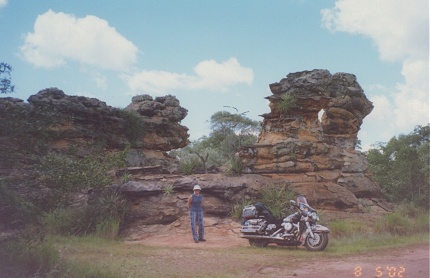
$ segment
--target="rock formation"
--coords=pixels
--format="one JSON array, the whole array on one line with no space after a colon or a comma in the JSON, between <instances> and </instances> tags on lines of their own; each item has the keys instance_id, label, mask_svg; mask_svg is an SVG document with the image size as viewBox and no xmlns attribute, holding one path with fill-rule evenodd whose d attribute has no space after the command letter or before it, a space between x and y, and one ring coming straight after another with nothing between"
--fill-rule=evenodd
<instances>
[{"instance_id":1,"label":"rock formation","mask_svg":"<svg viewBox=\"0 0 430 278\"><path fill-rule=\"evenodd\" d=\"M357 143L357 135L364 118L372 111L373 105L366 97L356 79L355 75L344 73L331 74L326 70L314 70L294 73L290 74L279 82L270 84L272 95L268 97L271 112L263 115L262 131L255 145L244 148L239 154L247 173L256 173L284 179L291 182L291 188L307 197L314 205L337 208L353 208L358 206L358 198L380 198L380 186L373 180L368 167L368 162L363 154L355 150Z\"/></svg>"},{"instance_id":2,"label":"rock formation","mask_svg":"<svg viewBox=\"0 0 430 278\"><path fill-rule=\"evenodd\" d=\"M164 172L169 171L166 161L170 159L165 153L170 150L185 147L188 143L188 128L179 124L187 114L187 110L179 105L179 101L173 96L158 97L154 99L147 95L133 96L132 103L125 109L114 108L97 99L78 96L70 96L56 88L49 88L29 97L28 104L17 98L0 98L0 115L2 119L0 135L0 152L3 148L2 153L9 153L13 150L18 154L27 149L28 153L42 153L50 150L65 151L73 149L77 151L79 155L84 156L95 148L101 149L108 152L121 150L130 145L128 161L129 166L158 166L159 171ZM8 117L12 117L19 126L8 126ZM21 134L25 134L25 138L10 138L11 134ZM32 134L35 138L30 138Z\"/></svg>"},{"instance_id":3,"label":"rock formation","mask_svg":"<svg viewBox=\"0 0 430 278\"><path fill-rule=\"evenodd\" d=\"M354 75L343 73L330 74L327 70L314 70L290 74L279 82L269 85L273 95L268 97L271 112L263 115L262 130L256 145L245 147L237 154L245 167L245 175L232 177L222 173L185 176L178 175L172 158L166 153L170 150L185 147L188 143L188 129L179 123L188 113L174 96L152 97L148 95L135 96L125 109L114 108L97 99L78 96L69 96L59 89L53 88L43 90L28 99L28 103L16 98L0 98L0 176L23 176L25 166L32 166L31 156L42 156L53 150L84 157L96 148L104 152L117 152L130 145L128 159L129 168L122 170L132 175L129 181L121 182L118 177L114 186L122 192L131 203L123 233L127 237L137 239L151 225L167 225L171 227L188 227L186 201L194 184L201 184L205 198L204 210L208 217L228 217L235 204L256 198L263 188L270 186L282 188L286 185L295 192L305 195L313 207L341 211L360 212L365 207L375 210L388 207L380 197L380 188L372 178L365 156L356 150L358 132L364 117L370 113L373 107L364 94ZM89 191L80 193L84 195L93 194ZM87 195L79 200L88 200ZM121 169L116 176L122 176Z\"/></svg>"}]
</instances>

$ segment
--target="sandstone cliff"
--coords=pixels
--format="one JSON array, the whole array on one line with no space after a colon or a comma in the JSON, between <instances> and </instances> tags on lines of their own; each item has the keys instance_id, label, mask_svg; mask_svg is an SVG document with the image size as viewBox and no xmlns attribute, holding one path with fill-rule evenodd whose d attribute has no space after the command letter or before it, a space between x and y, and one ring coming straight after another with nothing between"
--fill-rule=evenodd
<instances>
[{"instance_id":1,"label":"sandstone cliff","mask_svg":"<svg viewBox=\"0 0 430 278\"><path fill-rule=\"evenodd\" d=\"M372 211L382 211L391 209L381 197L380 187L372 178L365 156L356 150L357 134L364 119L372 110L373 106L364 94L354 75L343 73L330 74L327 70L314 70L290 74L279 82L269 85L273 95L268 97L270 112L263 115L262 130L255 145L244 148L237 154L245 166L245 172L242 176L230 177L222 173L182 176L177 173L174 159L166 153L170 150L185 147L188 143L188 129L179 123L187 116L187 111L174 96L152 97L148 95L135 96L125 109L112 108L98 99L67 95L57 88L46 89L28 98L28 103L16 98L0 98L0 176L22 176L25 167L32 165L34 155L41 156L51 151L72 153L82 158L96 149L103 152L115 152L130 146L127 169L120 170L117 177L124 171L132 175L129 181L123 182L117 179L114 186L124 193L131 205L124 228L124 234L135 239L143 234L149 225L167 225L174 228L188 227L186 201L194 184L201 184L205 198L205 212L208 217L228 217L234 205L244 200L256 199L262 188L270 186L282 187L288 184L293 191L306 195L311 205L318 209L332 209L344 212L363 212L367 207ZM287 110L279 104L288 99L293 103ZM81 196L79 200L87 200L89 196ZM80 193L88 195L90 191Z\"/></svg>"},{"instance_id":2,"label":"sandstone cliff","mask_svg":"<svg viewBox=\"0 0 430 278\"><path fill-rule=\"evenodd\" d=\"M0 162L0 166L6 163L6 156L11 156L8 162L20 160L24 163L29 162L26 157L33 154L41 155L49 151L75 151L77 155L84 156L97 148L105 152L114 152L130 146L128 161L129 166L161 166L157 168L159 172L169 172L172 160L166 152L173 149L185 147L188 143L188 129L179 122L186 117L187 111L174 96L169 95L153 99L150 95L134 96L131 104L124 109L114 108L97 99L78 96L70 96L56 88L49 88L29 97L28 103L16 98L0 98L0 116L2 120L0 135L0 150L4 158Z\"/></svg>"},{"instance_id":3,"label":"sandstone cliff","mask_svg":"<svg viewBox=\"0 0 430 278\"><path fill-rule=\"evenodd\" d=\"M373 110L373 105L366 97L355 76L351 74L343 73L330 74L328 70L315 70L294 73L290 74L279 82L270 84L272 95L268 97L271 112L263 115L262 131L255 145L244 148L239 154L247 173L256 173L284 179L291 182L291 187L298 192L307 196L311 203L320 206L338 208L353 208L359 205L358 198L377 198L381 196L380 187L373 179L368 167L368 163L364 155L356 150L357 140L357 135L364 118ZM282 103L286 98L290 103L288 109L282 109Z\"/></svg>"}]
</instances>

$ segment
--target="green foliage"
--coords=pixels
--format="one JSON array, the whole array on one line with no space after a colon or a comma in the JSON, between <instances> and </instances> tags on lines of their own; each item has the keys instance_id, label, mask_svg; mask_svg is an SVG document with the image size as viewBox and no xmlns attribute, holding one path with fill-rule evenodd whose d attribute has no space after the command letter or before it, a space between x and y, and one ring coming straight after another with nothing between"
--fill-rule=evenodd
<instances>
[{"instance_id":1,"label":"green foliage","mask_svg":"<svg viewBox=\"0 0 430 278\"><path fill-rule=\"evenodd\" d=\"M293 95L285 93L281 96L281 100L276 104L276 108L282 112L286 113L287 112L291 110L293 108L297 107L297 100Z\"/></svg>"},{"instance_id":2,"label":"green foliage","mask_svg":"<svg viewBox=\"0 0 430 278\"><path fill-rule=\"evenodd\" d=\"M235 204L234 205L230 213L230 216L235 219L238 220L240 220L242 215L243 208L251 204L252 202L251 200L243 199L241 200Z\"/></svg>"},{"instance_id":3,"label":"green foliage","mask_svg":"<svg viewBox=\"0 0 430 278\"><path fill-rule=\"evenodd\" d=\"M125 172L127 173L123 173L120 178L121 183L125 183L131 180L132 176L132 174Z\"/></svg>"},{"instance_id":4,"label":"green foliage","mask_svg":"<svg viewBox=\"0 0 430 278\"><path fill-rule=\"evenodd\" d=\"M131 143L142 137L144 129L143 119L142 118L136 111L132 110L127 110L123 109L125 110L121 110L121 115L124 120L124 133Z\"/></svg>"},{"instance_id":5,"label":"green foliage","mask_svg":"<svg viewBox=\"0 0 430 278\"><path fill-rule=\"evenodd\" d=\"M283 186L272 185L268 187L263 188L260 193L261 195L261 202L263 203L271 210L275 217L279 218L284 215L284 210L290 206L289 201L294 199L296 194L288 189L289 184L288 183Z\"/></svg>"},{"instance_id":6,"label":"green foliage","mask_svg":"<svg viewBox=\"0 0 430 278\"><path fill-rule=\"evenodd\" d=\"M174 186L173 184L169 184L165 186L164 189L164 195L169 196L173 194L174 192Z\"/></svg>"},{"instance_id":7,"label":"green foliage","mask_svg":"<svg viewBox=\"0 0 430 278\"><path fill-rule=\"evenodd\" d=\"M393 212L388 214L382 219L376 222L375 226L377 233L386 233L394 235L405 235L421 233L429 233L429 212L421 209L410 204L403 204Z\"/></svg>"},{"instance_id":8,"label":"green foliage","mask_svg":"<svg viewBox=\"0 0 430 278\"><path fill-rule=\"evenodd\" d=\"M335 221L330 221L327 225L330 229L330 236L334 238L351 237L355 236L359 234L365 234L369 231L368 230L367 228L368 224L363 222L352 220L333 220Z\"/></svg>"},{"instance_id":9,"label":"green foliage","mask_svg":"<svg viewBox=\"0 0 430 278\"><path fill-rule=\"evenodd\" d=\"M370 168L376 180L381 184L382 190L386 198L393 202L412 202L418 205L429 208L429 178L430 168L429 164L430 152L430 125L426 126L417 126L413 132L407 135L401 135L394 137L386 144L381 144L375 148L368 151L367 157L369 161Z\"/></svg>"},{"instance_id":10,"label":"green foliage","mask_svg":"<svg viewBox=\"0 0 430 278\"><path fill-rule=\"evenodd\" d=\"M11 78L12 66L6 63L2 62L0 62L0 93L5 94L9 93L13 93L14 91L15 86L11 84Z\"/></svg>"},{"instance_id":11,"label":"green foliage","mask_svg":"<svg viewBox=\"0 0 430 278\"><path fill-rule=\"evenodd\" d=\"M36 223L38 219L39 209L31 203L25 200L12 191L7 188L6 182L0 179L0 230L8 228L10 229L21 228L30 223Z\"/></svg>"},{"instance_id":12,"label":"green foliage","mask_svg":"<svg viewBox=\"0 0 430 278\"><path fill-rule=\"evenodd\" d=\"M243 171L244 167L244 166L240 158L235 157L230 160L229 170L228 168L228 173L231 175L241 175Z\"/></svg>"},{"instance_id":13,"label":"green foliage","mask_svg":"<svg viewBox=\"0 0 430 278\"><path fill-rule=\"evenodd\" d=\"M208 137L204 137L193 142L183 149L170 152L170 154L180 159L180 172L189 174L206 172L210 169L219 167L229 163L234 160L234 156L243 146L255 144L257 137L256 135L259 130L259 122L250 119L244 116L245 113L238 114L234 114L224 111L219 111L212 115L210 121L212 131Z\"/></svg>"},{"instance_id":14,"label":"green foliage","mask_svg":"<svg viewBox=\"0 0 430 278\"><path fill-rule=\"evenodd\" d=\"M244 115L246 113L237 114L233 114L229 112L225 111L218 111L211 116L210 122L212 131L217 131L226 135L232 132L243 134L249 134L254 132L259 129L259 122L252 120Z\"/></svg>"},{"instance_id":15,"label":"green foliage","mask_svg":"<svg viewBox=\"0 0 430 278\"><path fill-rule=\"evenodd\" d=\"M185 175L190 175L198 172L198 170L202 168L201 163L196 155L188 155L186 156L181 157L179 165L179 172Z\"/></svg>"},{"instance_id":16,"label":"green foliage","mask_svg":"<svg viewBox=\"0 0 430 278\"><path fill-rule=\"evenodd\" d=\"M408 219L399 213L394 212L385 216L383 220L376 223L376 230L379 232L387 232L394 235L406 235L409 229L409 223Z\"/></svg>"},{"instance_id":17,"label":"green foliage","mask_svg":"<svg viewBox=\"0 0 430 278\"><path fill-rule=\"evenodd\" d=\"M125 159L128 149L126 149L122 152L115 154L100 156L87 156L83 159L79 159L75 157L52 152L41 158L40 162L36 169L38 181L42 184L53 189L53 193L52 198L45 204L51 207L56 207L62 204L66 205L66 198L68 193L76 192L82 189L97 188L102 188L111 184L113 179L106 173L110 170L125 166Z\"/></svg>"},{"instance_id":18,"label":"green foliage","mask_svg":"<svg viewBox=\"0 0 430 278\"><path fill-rule=\"evenodd\" d=\"M29 164L33 161L33 155L42 155L46 153L48 148L47 142L56 136L56 132L48 132L47 127L59 122L58 112L54 109L50 109L46 107L32 106L25 109L16 105L5 104L0 111L0 137L8 138L8 140L4 140L0 146L0 151L2 158L0 161L0 165L12 166L22 162Z\"/></svg>"},{"instance_id":19,"label":"green foliage","mask_svg":"<svg viewBox=\"0 0 430 278\"><path fill-rule=\"evenodd\" d=\"M44 241L40 241L39 239L31 240L30 241L24 238L16 238L18 239L9 240L0 243L2 245L0 249L0 267L2 270L1 277L53 277L48 274L54 274L58 269L60 262L59 252L53 246L50 242Z\"/></svg>"},{"instance_id":20,"label":"green foliage","mask_svg":"<svg viewBox=\"0 0 430 278\"><path fill-rule=\"evenodd\" d=\"M59 249L52 240L36 238L33 231L27 231L29 235L21 235L15 238L0 241L0 261L1 277L17 278L26 277L66 277L70 278L93 277L119 277L117 273L113 272L108 269L95 266L91 263L82 263L67 261L62 255Z\"/></svg>"},{"instance_id":21,"label":"green foliage","mask_svg":"<svg viewBox=\"0 0 430 278\"><path fill-rule=\"evenodd\" d=\"M45 215L44 222L48 233L52 234L67 235L80 235L95 234L101 237L112 238L116 238L118 234L121 225L124 220L128 206L128 204L121 194L114 190L109 190L104 192L85 208L73 208L69 207L65 208L58 208Z\"/></svg>"}]
</instances>

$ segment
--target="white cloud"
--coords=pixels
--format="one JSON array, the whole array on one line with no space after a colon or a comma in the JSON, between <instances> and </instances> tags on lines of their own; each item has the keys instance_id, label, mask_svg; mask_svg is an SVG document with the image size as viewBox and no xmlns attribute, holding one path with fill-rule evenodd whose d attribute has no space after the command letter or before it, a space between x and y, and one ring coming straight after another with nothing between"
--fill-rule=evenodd
<instances>
[{"instance_id":1,"label":"white cloud","mask_svg":"<svg viewBox=\"0 0 430 278\"><path fill-rule=\"evenodd\" d=\"M400 0L338 0L335 5L335 8L322 10L322 25L332 31L341 31L350 33L361 34L370 37L375 43L379 51L381 58L385 60L396 61L412 57L419 59L423 59L428 57L428 10L429 12L428 0L412 0L408 1Z\"/></svg>"},{"instance_id":2,"label":"white cloud","mask_svg":"<svg viewBox=\"0 0 430 278\"><path fill-rule=\"evenodd\" d=\"M245 83L249 85L253 82L253 73L252 69L242 67L239 63L236 58L231 58L223 63L218 63L213 60L208 60L200 62L194 69L195 73L197 74L197 78L192 82L190 82L189 87L192 88L199 89L203 88L222 91L228 91L228 87L237 83Z\"/></svg>"},{"instance_id":3,"label":"white cloud","mask_svg":"<svg viewBox=\"0 0 430 278\"><path fill-rule=\"evenodd\" d=\"M122 77L127 83L133 93L140 92L158 94L165 94L172 90L182 89L193 90L208 90L225 92L229 90L229 87L240 83L251 84L253 80L254 76L252 69L241 66L236 58L231 58L224 62L219 63L213 60L202 61L194 67L195 75L180 74L163 71L145 70L129 75L123 75Z\"/></svg>"},{"instance_id":4,"label":"white cloud","mask_svg":"<svg viewBox=\"0 0 430 278\"><path fill-rule=\"evenodd\" d=\"M34 32L25 34L25 42L20 48L24 59L38 67L44 67L48 68L57 67L64 65L69 61L75 61L87 65L102 69L108 69L118 71L123 71L128 69L136 63L137 48L133 43L129 41L116 31L115 28L109 26L108 22L95 16L89 15L83 18L78 18L73 15L49 10L38 16L34 24Z\"/></svg>"},{"instance_id":5,"label":"white cloud","mask_svg":"<svg viewBox=\"0 0 430 278\"><path fill-rule=\"evenodd\" d=\"M391 133L388 138L402 132L411 132L416 124L424 125L429 123L429 20L428 16L429 6L428 0L412 0L408 1L400 0L338 0L332 9L321 10L323 26L332 31L339 31L363 35L372 39L376 46L382 60L393 61L398 61L402 63L402 74L404 78L403 83L393 84L395 90L389 94L373 96L371 100L374 104L374 111L368 116L372 121L372 126L379 126L384 125L384 129Z\"/></svg>"},{"instance_id":6,"label":"white cloud","mask_svg":"<svg viewBox=\"0 0 430 278\"><path fill-rule=\"evenodd\" d=\"M0 8L1 8L7 5L8 4L8 0L0 0Z\"/></svg>"}]
</instances>

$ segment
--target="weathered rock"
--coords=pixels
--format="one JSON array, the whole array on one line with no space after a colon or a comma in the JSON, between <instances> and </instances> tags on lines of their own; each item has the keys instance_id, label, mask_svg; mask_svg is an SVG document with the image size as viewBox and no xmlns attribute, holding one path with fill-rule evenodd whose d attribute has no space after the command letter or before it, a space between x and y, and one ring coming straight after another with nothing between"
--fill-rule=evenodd
<instances>
[{"instance_id":1,"label":"weathered rock","mask_svg":"<svg viewBox=\"0 0 430 278\"><path fill-rule=\"evenodd\" d=\"M372 179L365 156L354 149L357 144L357 135L364 118L372 111L373 105L366 97L361 87L357 82L355 75L344 73L331 74L326 70L314 70L294 73L290 74L279 82L270 84L272 95L268 97L271 112L263 115L262 130L255 145L244 148L238 154L246 168L245 173L274 174L279 174L293 183L292 187L300 193L304 194L318 204L324 206L358 208L357 198L380 196L381 192L378 184ZM280 103L285 95L295 100L295 104L286 111L280 108ZM300 174L304 174L308 180L310 176L319 177L312 181L304 182L296 179Z\"/></svg>"},{"instance_id":2,"label":"weathered rock","mask_svg":"<svg viewBox=\"0 0 430 278\"><path fill-rule=\"evenodd\" d=\"M132 204L127 219L126 230L134 229L140 225L159 224L169 224L188 214L188 210L186 206L188 198L192 193L192 189L195 184L199 184L202 188L202 194L204 198L203 206L205 215L221 217L228 217L234 204L245 198L255 197L261 189L273 185L280 184L285 184L285 180L269 177L265 177L261 175L227 176L223 174L200 174L191 176L165 175L157 175L145 176L137 180L118 185L118 189L129 199ZM167 188L173 189L171 192Z\"/></svg>"},{"instance_id":3,"label":"weathered rock","mask_svg":"<svg viewBox=\"0 0 430 278\"><path fill-rule=\"evenodd\" d=\"M0 116L4 120L8 117L22 117L19 129L28 129L23 134L27 133L39 136L31 142L29 136L25 139L17 137L12 139L9 135L17 132L8 132L8 129L17 129L17 127L5 125L0 132L0 147L5 149L27 147L30 153L40 153L42 147L45 152L50 150L65 151L73 149L77 151L78 155L85 156L96 148L100 148L107 152L115 152L130 146L128 161L129 166L161 166L160 172L171 172L170 166L173 160L166 152L178 148L185 147L188 143L188 128L179 123L187 114L187 110L181 107L178 100L173 96L158 97L154 100L148 95L134 96L132 102L125 110L114 108L97 99L78 96L70 96L56 88L49 88L30 96L27 103L15 98L0 98ZM136 111L134 115L126 111Z\"/></svg>"}]
</instances>

